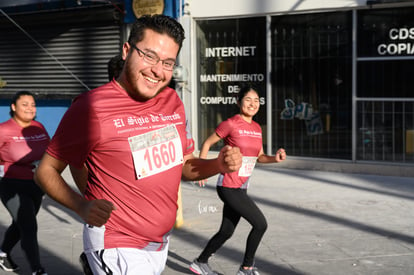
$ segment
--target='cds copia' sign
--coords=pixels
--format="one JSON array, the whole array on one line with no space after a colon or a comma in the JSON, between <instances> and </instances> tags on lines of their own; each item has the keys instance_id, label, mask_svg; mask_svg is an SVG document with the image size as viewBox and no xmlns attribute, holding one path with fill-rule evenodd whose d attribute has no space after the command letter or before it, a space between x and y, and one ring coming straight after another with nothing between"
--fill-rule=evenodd
<instances>
[{"instance_id":1,"label":"'cds copia' sign","mask_svg":"<svg viewBox=\"0 0 414 275\"><path fill-rule=\"evenodd\" d=\"M410 28L394 28L390 29L388 33L389 35L390 43L385 43L378 45L377 50L379 55L414 55L414 27Z\"/></svg>"}]
</instances>

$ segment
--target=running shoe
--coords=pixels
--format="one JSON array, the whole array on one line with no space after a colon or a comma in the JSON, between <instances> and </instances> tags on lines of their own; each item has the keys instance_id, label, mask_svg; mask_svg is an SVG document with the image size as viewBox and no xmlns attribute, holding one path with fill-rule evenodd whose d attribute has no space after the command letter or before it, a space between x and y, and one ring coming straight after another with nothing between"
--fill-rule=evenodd
<instances>
[{"instance_id":1,"label":"running shoe","mask_svg":"<svg viewBox=\"0 0 414 275\"><path fill-rule=\"evenodd\" d=\"M254 267L251 269L245 269L241 266L237 273L237 275L260 275L260 273L259 273L257 268L255 267Z\"/></svg>"},{"instance_id":2,"label":"running shoe","mask_svg":"<svg viewBox=\"0 0 414 275\"><path fill-rule=\"evenodd\" d=\"M0 266L3 270L8 271L17 271L19 269L18 265L14 263L14 262L9 255L4 255L6 256L0 256Z\"/></svg>"},{"instance_id":3,"label":"running shoe","mask_svg":"<svg viewBox=\"0 0 414 275\"><path fill-rule=\"evenodd\" d=\"M202 263L195 259L190 266L190 270L195 273L197 274L204 275L219 275L218 273L212 270L208 263Z\"/></svg>"}]
</instances>

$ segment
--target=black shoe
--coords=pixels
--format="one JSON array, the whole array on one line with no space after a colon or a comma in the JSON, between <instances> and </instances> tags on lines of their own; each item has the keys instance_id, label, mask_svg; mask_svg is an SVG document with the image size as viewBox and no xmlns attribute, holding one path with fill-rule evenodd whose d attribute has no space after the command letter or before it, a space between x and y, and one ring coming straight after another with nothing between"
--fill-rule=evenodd
<instances>
[{"instance_id":1,"label":"black shoe","mask_svg":"<svg viewBox=\"0 0 414 275\"><path fill-rule=\"evenodd\" d=\"M0 266L3 270L8 271L17 271L19 269L18 265L14 263L14 262L9 255L5 256L0 256Z\"/></svg>"},{"instance_id":2,"label":"black shoe","mask_svg":"<svg viewBox=\"0 0 414 275\"><path fill-rule=\"evenodd\" d=\"M48 275L43 268L39 268L38 270L32 273L32 275Z\"/></svg>"}]
</instances>

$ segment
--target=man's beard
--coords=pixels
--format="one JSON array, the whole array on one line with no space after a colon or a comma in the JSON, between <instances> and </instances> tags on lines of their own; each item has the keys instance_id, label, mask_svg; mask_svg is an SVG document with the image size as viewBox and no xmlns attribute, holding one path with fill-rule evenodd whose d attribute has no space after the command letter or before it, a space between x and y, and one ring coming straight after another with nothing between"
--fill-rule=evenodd
<instances>
[{"instance_id":1,"label":"man's beard","mask_svg":"<svg viewBox=\"0 0 414 275\"><path fill-rule=\"evenodd\" d=\"M125 87L129 95L133 98L140 101L146 101L156 96L169 85L168 84L167 82L164 86L160 87L152 97L148 97L141 95L137 84L139 76L144 77L140 74L136 75L130 65L130 63L125 63L125 78L127 82L127 87Z\"/></svg>"}]
</instances>

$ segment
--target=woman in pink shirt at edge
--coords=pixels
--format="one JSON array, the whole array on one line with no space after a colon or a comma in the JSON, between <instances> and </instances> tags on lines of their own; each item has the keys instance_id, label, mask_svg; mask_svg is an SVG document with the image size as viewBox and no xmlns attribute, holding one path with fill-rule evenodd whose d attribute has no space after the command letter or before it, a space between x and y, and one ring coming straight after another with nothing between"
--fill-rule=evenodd
<instances>
[{"instance_id":1,"label":"woman in pink shirt at edge","mask_svg":"<svg viewBox=\"0 0 414 275\"><path fill-rule=\"evenodd\" d=\"M220 174L217 184L217 194L224 203L222 221L219 231L211 238L202 252L193 262L190 266L191 271L197 274L215 275L217 272L212 270L208 263L209 257L219 249L232 235L241 217L247 220L253 226L247 239L246 249L243 261L236 275L243 275L245 274L256 275L260 274L254 266L254 257L259 244L267 228L267 223L263 214L256 204L247 194L248 182L256 161L260 163L267 163L280 162L286 159L286 151L282 148L278 149L275 156L271 156L264 154L262 143L262 133L260 125L253 120L254 115L258 112L260 104L259 96L256 88L252 85L246 85L240 89L238 100L238 105L240 108L240 113L230 118L223 122L217 127L215 132L206 139L203 144L200 153L200 158L206 158L209 150L212 145L223 139L226 145L236 146L239 147L243 156L243 164L239 171L224 174Z\"/></svg>"},{"instance_id":2,"label":"woman in pink shirt at edge","mask_svg":"<svg viewBox=\"0 0 414 275\"><path fill-rule=\"evenodd\" d=\"M40 259L37 235L37 223L36 216L40 208L44 193L33 180L34 172L38 162L42 157L49 143L50 138L46 130L42 124L34 120L36 115L36 106L34 95L28 91L19 91L14 96L10 108L10 119L0 124L0 197L2 202L12 217L12 223L5 232L3 241L0 247L0 267L6 271L15 271L20 268L15 264L11 258L10 253L13 248L19 241L29 263L33 275L43 275L47 274L41 264Z\"/></svg>"}]
</instances>

